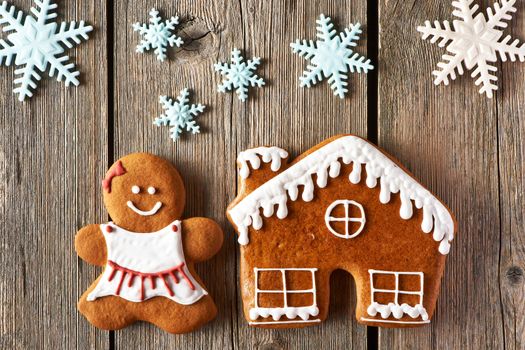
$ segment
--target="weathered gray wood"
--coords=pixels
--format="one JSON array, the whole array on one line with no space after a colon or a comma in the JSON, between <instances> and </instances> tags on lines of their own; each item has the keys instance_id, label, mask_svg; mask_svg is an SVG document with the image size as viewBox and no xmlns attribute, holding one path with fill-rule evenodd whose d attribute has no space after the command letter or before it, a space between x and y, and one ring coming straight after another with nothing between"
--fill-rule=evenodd
<instances>
[{"instance_id":1,"label":"weathered gray wood","mask_svg":"<svg viewBox=\"0 0 525 350\"><path fill-rule=\"evenodd\" d=\"M106 18L104 1L59 1L59 21L85 20L96 28L91 40L67 52L81 71L81 86L68 88L46 74L36 94L31 100L21 104L13 93L14 67L0 67L0 210L1 214L0 257L0 349L12 349L107 348L109 341L108 333L95 330L76 310L76 303L80 295L96 276L95 269L78 260L73 248L73 240L76 230L84 224L103 220L106 216L102 206L99 182L107 165L106 50ZM9 2L26 11L34 4L28 0L17 0Z\"/></svg>"},{"instance_id":2,"label":"weathered gray wood","mask_svg":"<svg viewBox=\"0 0 525 350\"><path fill-rule=\"evenodd\" d=\"M173 346L179 348L243 348L275 346L289 348L311 346L353 344L355 348L364 348L366 344L366 327L357 326L353 316L355 293L348 277L338 273L332 285L339 290L334 295L333 305L338 305L326 325L315 328L285 332L250 329L241 314L236 267L236 246L233 230L224 220L226 205L235 196L235 160L237 153L247 147L265 144L275 144L289 149L296 154L336 133L349 132L366 135L366 76L351 76L351 99L341 100L334 96L325 82L318 87L309 90L298 88L298 78L307 62L292 53L289 44L296 38L315 38L315 20L321 12L334 16L335 22L342 30L348 22L366 21L366 7L349 2L342 11L339 3L330 0L316 5L306 1L294 3L284 1L272 2L245 1L220 3L200 2L180 2L175 5L168 1L162 1L155 6L166 16L181 15L184 39L202 37L191 43L192 48L172 50L172 60L160 64L151 53L141 56L132 53L139 37L129 29L133 22L147 20L146 1L135 1L125 4L116 4L115 18L116 136L116 157L135 151L143 150L159 154L173 160L182 172L187 182L189 197L186 216L203 215L217 219L224 227L228 238L219 257L201 267L203 278L219 306L220 317L211 325L190 335L173 337L148 325L138 325L116 333L116 347L141 346ZM168 139L168 129L158 129L151 125L153 118L161 112L157 99L159 94L177 95L180 89L187 86L193 88L195 101L209 104L207 113L198 118L205 130L202 135L186 137L174 144ZM213 72L212 65L219 60L226 61L233 47L241 48L246 57L260 56L264 59L259 72L267 81L268 87L251 90L249 102L242 104L234 94L218 94L215 86L222 78ZM361 40L358 51L366 53L366 40Z\"/></svg>"},{"instance_id":3,"label":"weathered gray wood","mask_svg":"<svg viewBox=\"0 0 525 350\"><path fill-rule=\"evenodd\" d=\"M365 27L363 39L359 41L356 51L366 55L367 50L366 31L366 1L253 1L242 1L243 35L231 44L244 48L248 56L258 55L264 58L261 73L268 82L268 86L251 94L252 99L243 106L234 96L228 96L233 105L233 125L237 151L264 145L274 145L289 150L293 158L331 136L343 133L351 133L367 137L367 75L349 74L349 96L342 100L334 95L326 80L309 89L299 87L299 77L308 64L304 59L293 53L289 45L297 39L316 39L316 21L321 13L332 18L337 30L341 31L350 23L362 23ZM279 330L257 329L248 327L242 311L241 297L237 290L237 315L239 348L282 349L316 349L329 348L366 349L366 327L357 324L355 317L355 288L350 275L341 272L334 275L331 282L332 294L329 319L322 325L293 330ZM222 45L220 57L225 58L231 47ZM238 252L238 247L229 254Z\"/></svg>"},{"instance_id":4,"label":"weathered gray wood","mask_svg":"<svg viewBox=\"0 0 525 350\"><path fill-rule=\"evenodd\" d=\"M525 74L525 65L521 63L504 63L499 66L502 72L500 76L502 88L497 100L499 178L500 182L500 206L501 224L499 240L500 244L499 283L502 307L501 318L505 339L505 350L516 350L525 348L525 285L524 273L525 267L525 200L524 196L525 190L525 124L523 120L523 112L525 108L525 83L523 78ZM517 2L516 6L518 11L508 33L524 42L525 38L525 3Z\"/></svg>"},{"instance_id":5,"label":"weathered gray wood","mask_svg":"<svg viewBox=\"0 0 525 350\"><path fill-rule=\"evenodd\" d=\"M170 49L170 59L163 63L156 60L156 56L151 51L142 55L135 53L135 47L140 41L140 35L132 30L132 23L148 21L151 1L115 2L115 70L115 159L132 152L144 151L156 154L171 160L180 171L185 182L187 194L185 217L203 216L217 220L225 230L226 235L223 250L210 261L197 265L197 270L218 306L219 312L218 318L205 327L187 335L171 335L149 324L140 323L115 333L115 349L139 348L144 349L162 348L185 349L232 349L236 341L235 323L236 273L233 236L225 218L225 211L229 197L233 198L235 192L234 139L231 135L231 101L216 92L214 65L220 52L239 36L241 19L238 2L182 1L158 1L154 4L163 17L180 16L181 24L176 32L188 43L181 49ZM206 112L196 117L203 133L196 135L185 135L175 144L169 137L169 127L155 127L152 120L163 112L158 100L160 94L175 97L186 87L191 89L191 102L206 104Z\"/></svg>"},{"instance_id":6,"label":"weathered gray wood","mask_svg":"<svg viewBox=\"0 0 525 350\"><path fill-rule=\"evenodd\" d=\"M235 158L239 151L258 145L275 145L288 149L293 157L330 136L343 132L367 136L367 111L376 107L367 102L367 77L351 74L349 95L344 101L334 96L325 81L310 89L300 89L298 79L307 62L291 52L288 44L296 39L315 39L315 20L321 12L332 17L339 31L349 23L361 22L366 27L356 51L367 54L366 1L307 0L160 1L113 1L114 14L106 14L106 2L59 1L59 20L85 20L96 27L91 40L68 52L81 71L82 86L68 89L53 79L44 78L35 97L21 104L12 93L14 68L0 67L0 217L3 223L0 234L0 348L109 348L110 333L96 330L75 309L76 300L101 271L77 259L72 240L78 227L107 219L99 184L110 160L138 150L155 153L174 161L186 181L188 196L185 217L204 216L218 220L227 233L224 248L217 257L196 267L219 307L219 317L209 325L188 335L172 336L148 324L138 324L115 333L114 348L241 349L366 348L366 329L354 320L355 294L352 279L341 271L332 276L331 311L327 322L317 327L286 331L250 329L242 316L236 260L238 248L233 230L225 219L225 209L236 193ZM524 170L524 63L499 63L500 90L492 101L480 95L468 74L447 86L434 87L431 72L445 50L422 40L414 28L426 19L452 20L450 2L383 0L378 3L380 15L379 114L378 124L379 144L394 155L455 212L460 227L449 257L435 316L430 326L411 330L379 330L379 346L383 349L426 349L459 348L522 349L525 345L525 311ZM140 55L133 52L141 37L131 29L132 22L147 22L149 9L155 5L164 16L181 15L180 35L187 41L182 49L170 49L170 60L160 64L152 53ZM153 118L162 112L157 96L165 94L175 97L184 86L192 89L192 101L207 104L207 112L197 118L204 132L173 143L168 136L168 129L152 126ZM213 71L213 62L228 60L232 48L240 48L246 57L261 56L263 60L259 73L268 83L263 89L251 89L249 102L241 103L234 94L218 94L215 86L222 78ZM525 4L517 3L518 11L506 32L525 41ZM114 21L114 57L106 53L107 21ZM107 82L107 59L113 59L114 91L109 90ZM114 100L113 135L108 135L108 99ZM10 1L26 11L34 4L29 0ZM493 1L478 1L483 8Z\"/></svg>"},{"instance_id":7,"label":"weathered gray wood","mask_svg":"<svg viewBox=\"0 0 525 350\"><path fill-rule=\"evenodd\" d=\"M523 310L523 279L519 277L505 277L512 266L523 266L523 241L518 238L523 229L523 201L519 194L523 193L523 144L517 137L524 128L511 123L517 120L520 106L524 100L519 85L510 80L523 70L519 63L505 63L506 77L499 82L504 91L492 100L478 94L478 89L467 73L449 86L434 87L431 74L445 50L421 39L415 28L427 19L436 20L452 19L449 3L422 1L380 1L380 58L381 62L379 82L379 144L399 159L427 186L450 206L458 219L459 229L449 257L436 313L431 326L412 330L380 330L380 348L448 349L519 348L523 346L523 319L520 314ZM521 22L512 22L512 28L519 28ZM503 130L515 137L507 138L502 135ZM482 8L490 4L480 2Z\"/></svg>"}]
</instances>

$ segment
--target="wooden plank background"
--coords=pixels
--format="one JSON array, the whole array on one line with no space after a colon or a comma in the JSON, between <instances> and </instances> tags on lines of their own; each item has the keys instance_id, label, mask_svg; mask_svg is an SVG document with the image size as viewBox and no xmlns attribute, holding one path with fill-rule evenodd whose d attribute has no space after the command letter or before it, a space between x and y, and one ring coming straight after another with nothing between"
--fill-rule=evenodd
<instances>
[{"instance_id":1,"label":"wooden plank background","mask_svg":"<svg viewBox=\"0 0 525 350\"><path fill-rule=\"evenodd\" d=\"M0 349L144 348L209 349L402 349L523 349L525 345L525 290L524 153L525 63L499 63L500 90L492 101L480 95L468 74L446 87L433 87L431 73L445 50L422 40L414 28L427 20L452 20L450 1L410 0L275 0L203 1L136 0L114 1L59 1L59 20L84 20L96 27L91 40L68 52L81 71L81 87L67 89L52 79L44 79L36 96L21 104L12 93L14 68L0 67L0 208L2 223L0 242ZM237 277L237 246L235 236L223 213L236 192L235 158L239 151L258 145L276 145L289 150L293 156L338 133L353 133L371 139L399 159L428 187L448 204L458 217L459 231L448 260L436 314L430 326L411 330L385 330L360 326L354 319L355 290L351 277L342 271L333 275L330 318L321 326L289 331L250 329L242 316ZM172 160L185 178L188 195L185 217L204 216L216 219L226 231L226 241L220 254L197 268L219 307L218 320L191 334L174 336L142 323L117 332L102 332L90 326L74 307L79 297L100 272L77 258L73 248L73 235L82 225L107 221L99 184L109 164L127 152L149 151ZM378 69L369 75L350 75L350 95L344 101L334 96L325 81L311 89L300 89L297 81L307 62L292 53L288 44L296 39L314 39L315 21L321 12L332 17L339 31L351 22L364 24L364 34L356 50L370 57ZM157 96L164 94L176 97L183 87L191 88L193 101L208 105L205 113L198 117L203 132L171 143L167 129L152 126L153 118L162 112ZM169 50L169 61L160 64L152 53L140 55L133 51L140 38L131 28L132 23L147 21L150 8L157 7L163 16L179 15L182 21L178 33L186 42L182 48ZM242 50L245 57L262 56L259 72L268 86L250 91L250 99L244 105L232 94L217 94L216 85L222 78L213 71L213 63L227 60L234 46ZM518 12L506 32L525 41L525 4L518 2ZM11 0L14 5L26 11L33 5L31 0ZM494 1L478 1L483 9Z\"/></svg>"}]
</instances>

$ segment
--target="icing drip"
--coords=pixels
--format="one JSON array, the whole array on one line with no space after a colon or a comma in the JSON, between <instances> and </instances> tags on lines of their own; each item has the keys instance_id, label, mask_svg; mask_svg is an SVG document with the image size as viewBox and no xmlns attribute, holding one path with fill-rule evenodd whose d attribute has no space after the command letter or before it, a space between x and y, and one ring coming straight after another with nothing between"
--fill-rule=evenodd
<instances>
[{"instance_id":1,"label":"icing drip","mask_svg":"<svg viewBox=\"0 0 525 350\"><path fill-rule=\"evenodd\" d=\"M261 317L266 318L271 316L274 321L278 321L284 315L291 320L299 317L304 321L308 320L310 316L316 316L320 313L317 304L317 293L316 289L315 274L318 268L254 268L254 282L255 286L254 301L254 307L249 310L249 316L251 320L255 320ZM283 290L271 290L260 289L258 281L260 271L279 271L281 275ZM303 290L294 289L290 289L287 280L286 271L303 271L311 273L311 288ZM259 294L275 293L282 294L284 307L259 307ZM312 305L306 306L296 307L288 305L288 298L291 293L311 294L313 300Z\"/></svg>"},{"instance_id":2,"label":"icing drip","mask_svg":"<svg viewBox=\"0 0 525 350\"><path fill-rule=\"evenodd\" d=\"M392 314L396 319L400 319L406 314L413 318L421 317L423 321L428 321L428 315L423 305L424 291L424 272L393 271L377 270L370 269L369 272L370 276L371 304L367 309L367 313L374 318L379 313L383 319L388 319ZM374 275L393 276L395 284L393 289L379 289L374 286ZM408 276L419 276L419 290L400 290L401 279L404 279ZM415 295L419 296L419 301L415 306L411 306L405 303L399 304L399 295ZM394 301L387 304L381 304L375 301L375 293L386 293L393 296Z\"/></svg>"},{"instance_id":3,"label":"icing drip","mask_svg":"<svg viewBox=\"0 0 525 350\"><path fill-rule=\"evenodd\" d=\"M390 200L391 194L400 193L401 204L400 213L401 218L408 219L413 216L413 205L423 210L422 231L428 233L434 229L433 238L439 242L439 253L448 254L450 247L450 242L454 237L454 222L447 208L427 190L380 151L363 139L353 136L346 136L337 139L313 152L267 182L252 192L229 211L230 217L237 227L239 234L238 242L243 245L249 244L248 230L251 225L257 230L262 227L262 219L259 212L259 208L265 208L265 216L273 215L273 211L268 208L278 205L277 216L280 219L286 218L288 212L286 203L289 196L292 201L297 200L299 192L298 187L305 186L301 196L304 201L311 201L314 197L314 188L313 175L317 175L317 184L321 189L327 185L327 173L332 177L337 177L340 173L340 162L354 165L348 180L355 185L361 181L361 167L365 164L366 174L366 185L371 188L375 187L380 179L380 202L386 205ZM241 165L240 174L244 179L249 175L248 160L254 169L260 167L260 162L254 150L250 150L239 155L239 161Z\"/></svg>"},{"instance_id":4,"label":"icing drip","mask_svg":"<svg viewBox=\"0 0 525 350\"><path fill-rule=\"evenodd\" d=\"M261 158L264 163L271 163L271 170L276 173L281 167L281 160L288 158L288 153L284 150L280 148L276 147L260 147L258 148L250 149L240 153L237 160L240 165L239 173L242 179L248 178L250 174L250 170L248 164L249 163L254 170L259 169L261 164Z\"/></svg>"},{"instance_id":5,"label":"icing drip","mask_svg":"<svg viewBox=\"0 0 525 350\"><path fill-rule=\"evenodd\" d=\"M373 317L379 313L383 319L387 319L391 315L397 319L401 319L404 315L408 315L412 318L416 318L420 317L424 320L428 320L428 315L425 308L420 304L415 305L413 307L405 303L399 305L392 303L384 304L380 304L374 301L367 309L368 314Z\"/></svg>"},{"instance_id":6,"label":"icing drip","mask_svg":"<svg viewBox=\"0 0 525 350\"><path fill-rule=\"evenodd\" d=\"M189 305L195 303L207 293L191 275L184 257L181 234L181 221L175 221L157 232L143 233L130 232L112 223L100 225L105 240L107 251L107 262L103 273L94 289L89 293L87 300L92 301L105 296L112 295L117 296L132 302L140 302L156 297L165 297L183 305Z\"/></svg>"},{"instance_id":7,"label":"icing drip","mask_svg":"<svg viewBox=\"0 0 525 350\"><path fill-rule=\"evenodd\" d=\"M294 319L299 317L303 320L308 320L310 316L316 316L319 314L319 310L317 306L308 306L306 307L296 307L274 308L267 308L261 307L251 308L249 312L250 319L255 320L261 317L266 318L271 316L274 321L280 320L283 315L290 319Z\"/></svg>"},{"instance_id":8,"label":"icing drip","mask_svg":"<svg viewBox=\"0 0 525 350\"><path fill-rule=\"evenodd\" d=\"M172 278L175 284L179 284L179 279L176 274L179 274L187 282L190 289L195 291L195 287L184 270L185 263L182 263L170 269L156 273L143 273L125 268L110 260L108 264L112 269L107 281L111 282L118 271L121 275L119 282L115 291L115 295L119 297L123 282L127 275L130 275L127 287L132 287L135 277L140 277L141 281L140 294L140 299L144 301L144 279L147 278L151 279L152 288L155 289L155 279L159 279L163 281L164 285L170 296L174 296L174 293L169 284L167 283L166 278Z\"/></svg>"}]
</instances>

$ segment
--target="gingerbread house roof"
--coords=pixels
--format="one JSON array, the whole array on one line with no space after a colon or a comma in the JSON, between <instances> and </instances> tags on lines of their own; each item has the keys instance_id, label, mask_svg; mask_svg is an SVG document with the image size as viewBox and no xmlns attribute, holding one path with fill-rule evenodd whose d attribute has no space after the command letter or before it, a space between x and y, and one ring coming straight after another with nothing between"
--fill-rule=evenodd
<instances>
[{"instance_id":1,"label":"gingerbread house roof","mask_svg":"<svg viewBox=\"0 0 525 350\"><path fill-rule=\"evenodd\" d=\"M309 202L313 200L315 186L322 188L327 186L329 177L335 178L340 175L341 163L354 165L349 178L350 183L357 184L361 181L361 170L364 163L366 172L366 185L373 189L380 182L380 203L388 204L393 193L399 193L401 201L400 216L404 219L410 219L413 214L413 206L424 211L420 230L429 234L433 229L433 239L439 243L439 253L448 254L454 235L455 224L450 212L439 200L387 156L374 146L363 139L355 136L342 136L322 146L298 161L250 193L227 211L239 234L238 242L243 246L249 243L248 229L251 225L257 231L264 225L260 212L261 207L266 218L275 215L280 219L286 218L288 213L287 203L289 199L293 201L297 200L299 192L298 187L303 185L302 200ZM238 158L241 178L249 177L248 161L254 170L260 167L259 155L265 163L271 162L272 172L280 169L281 159L288 156L287 152L277 147L266 148L262 147L241 152ZM277 204L277 213L273 212ZM313 175L317 176L314 184Z\"/></svg>"}]
</instances>

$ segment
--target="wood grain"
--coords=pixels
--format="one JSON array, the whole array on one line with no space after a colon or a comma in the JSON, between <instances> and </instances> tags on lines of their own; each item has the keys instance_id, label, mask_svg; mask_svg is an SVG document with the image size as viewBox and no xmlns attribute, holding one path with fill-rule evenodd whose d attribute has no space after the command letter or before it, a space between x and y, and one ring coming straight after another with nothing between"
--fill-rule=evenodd
<instances>
[{"instance_id":1,"label":"wood grain","mask_svg":"<svg viewBox=\"0 0 525 350\"><path fill-rule=\"evenodd\" d=\"M262 145L278 146L288 150L292 158L330 137L342 133L353 133L365 137L367 132L367 80L365 75L350 74L349 85L349 97L342 100L334 96L326 80L310 89L299 87L299 77L306 68L308 62L293 53L289 45L297 39L316 39L316 21L321 13L331 16L337 29L341 31L350 23L362 22L366 30L366 3L353 1L264 1L252 0L242 2L242 41L232 44L244 46L248 55L257 55L265 58L261 71L269 86L252 94L253 100L243 105L234 99L233 131L236 140L237 152ZM286 331L248 328L242 312L241 299L237 290L238 303L237 308L239 348L282 349L333 348L366 349L366 327L357 324L355 317L355 288L350 275L340 272L333 276L331 281L332 297L328 321L319 326ZM366 55L367 42L365 34L355 50ZM225 46L224 58L230 48ZM230 254L239 253L237 249Z\"/></svg>"},{"instance_id":2,"label":"wood grain","mask_svg":"<svg viewBox=\"0 0 525 350\"><path fill-rule=\"evenodd\" d=\"M353 343L355 348L364 348L366 344L366 327L355 327L354 314L355 294L346 277L339 273L333 282L337 288L334 304L347 306L339 308L327 324L316 329L285 332L250 329L241 315L236 266L236 248L234 232L224 220L225 207L235 194L235 160L237 153L248 147L265 144L286 147L297 154L335 133L348 132L366 135L366 76L356 76L351 79L351 99L341 100L335 98L326 83L308 91L298 87L298 78L306 64L304 60L292 54L289 44L296 38L315 38L315 19L323 10L328 15L335 12L335 23L342 26L351 22L366 21L366 7L347 3L343 12L332 0L314 5L307 1L293 3L285 1L264 2L254 1L227 2L220 5L207 2L179 2L176 7L170 1L158 1L155 6L166 16L177 14L182 17L183 39L198 38L199 45L191 51L187 48L172 50L173 56L169 63L159 64L151 53L142 56L132 55L133 45L139 38L128 29L134 21L145 21L147 4L143 1L134 1L129 4L117 4L115 15L115 77L121 77L116 82L115 131L116 158L128 152L144 150L162 155L174 161L187 181L189 204L186 216L201 215L218 219L229 237L219 257L202 267L202 276L219 306L220 316L212 325L190 335L172 337L145 324L116 332L116 348L153 344L183 348L201 347L228 348L319 346L323 344ZM151 124L154 117L161 112L156 98L160 93L175 96L182 87L193 87L195 100L209 105L207 112L199 118L205 132L172 144L165 129L156 129ZM251 90L249 102L242 104L234 94L218 94L215 88L222 78L212 70L214 62L228 60L233 47L241 48L245 57L261 56L263 60L259 73L268 82L265 88ZM366 54L366 40L361 40L359 51ZM306 339L305 334L317 334ZM326 118L335 114L338 118ZM209 339L217 339L210 345Z\"/></svg>"},{"instance_id":3,"label":"wood grain","mask_svg":"<svg viewBox=\"0 0 525 350\"><path fill-rule=\"evenodd\" d=\"M511 177L521 167L523 146L508 138L502 143L502 129L516 137L523 132L523 126L509 130L510 124L524 99L504 90L491 100L479 94L473 80L467 74L448 86L433 87L431 73L445 50L423 41L415 30L408 31L403 28L415 28L427 19L451 20L451 6L440 2L416 1L384 1L380 2L380 28L379 125L379 143L399 159L426 185L450 206L458 219L459 229L449 257L436 313L430 327L411 330L380 330L380 348L471 349L486 349L521 348L524 340L522 310L523 281L517 276L523 263L523 240L517 250L511 249L523 228L523 200L515 193L523 193L523 172ZM512 84L509 78L516 73L516 63L510 63L505 77L498 85L519 89L520 84ZM520 28L520 22L513 22L511 27ZM480 1L481 9L490 4ZM402 16L405 21L391 21ZM516 161L521 163L517 170Z\"/></svg>"},{"instance_id":4,"label":"wood grain","mask_svg":"<svg viewBox=\"0 0 525 350\"><path fill-rule=\"evenodd\" d=\"M217 220L226 233L224 246L220 253L210 261L197 265L198 272L219 308L219 317L210 324L191 334L176 336L168 334L149 324L140 323L115 333L115 349L144 348L205 349L224 349L233 348L235 343L235 292L236 288L234 251L235 243L225 219L225 210L229 195L234 196L235 182L226 179L235 179L235 151L232 136L231 101L216 92L213 67L225 43L231 43L240 31L239 7L237 2L182 1L176 2L165 0L152 3L144 0L115 3L114 67L115 85L115 159L132 152L144 151L159 155L171 160L180 171L185 182L187 195L185 218L203 216ZM163 63L156 60L156 56L151 52L140 55L135 53L135 47L140 41L140 35L132 30L132 23L148 21L148 11L154 5L164 17L179 15L182 31L177 31L187 44L179 49L170 49L170 59ZM155 127L152 120L163 112L158 100L160 95L176 97L182 88L190 88L192 103L206 104L206 111L196 119L201 127L201 135L185 135L176 143L169 138L169 127Z\"/></svg>"},{"instance_id":5,"label":"wood grain","mask_svg":"<svg viewBox=\"0 0 525 350\"><path fill-rule=\"evenodd\" d=\"M105 33L106 19L104 1L80 1L73 2L59 1L58 21L85 20L96 28L91 40L67 52L80 71L81 87L68 88L45 74L34 97L21 104L13 93L14 67L0 67L0 112L0 205L2 225L0 239L0 349L69 348L107 348L109 341L108 333L96 330L80 316L75 307L80 295L96 276L95 269L79 261L73 249L73 237L79 227L94 220L102 221L106 217L100 200L101 192L98 183L105 169L99 165L107 163L107 101ZM27 0L9 1L26 12L34 3Z\"/></svg>"},{"instance_id":6,"label":"wood grain","mask_svg":"<svg viewBox=\"0 0 525 350\"><path fill-rule=\"evenodd\" d=\"M453 209L460 226L448 260L435 317L429 327L400 330L379 330L379 349L523 349L525 345L525 220L525 166L524 81L525 63L499 63L499 91L492 101L481 95L468 74L447 86L434 87L431 74L445 50L422 40L415 28L426 20L452 20L450 1L356 0L252 0L204 1L134 0L109 2L59 1L59 20L85 20L96 27L91 40L67 52L81 71L81 87L71 88L45 77L33 99L21 104L12 93L14 68L0 67L0 217L3 223L0 233L0 349L60 348L290 349L375 349L374 329L368 329L355 323L355 288L351 277L340 270L332 276L331 310L328 321L317 327L286 331L249 328L242 314L237 267L238 248L233 230L225 218L225 209L237 192L235 161L238 152L253 146L274 145L290 150L292 158L334 134L349 133L371 137L409 168L419 180ZM188 196L185 217L204 216L217 220L226 232L225 246L217 257L196 267L219 308L217 320L189 335L173 336L143 322L117 332L101 332L90 325L74 308L79 297L101 271L77 259L72 240L78 227L107 220L99 183L111 161L137 150L151 152L172 160L185 178ZM371 76L350 74L350 95L343 101L333 95L326 81L310 89L300 88L298 78L308 63L292 52L288 44L297 39L315 39L315 21L321 12L332 17L338 31L350 23L363 23L363 35L355 50L366 55L368 44L379 45L378 82ZM245 57L262 56L259 73L268 83L263 89L251 89L249 101L241 103L234 94L218 94L215 89L221 78L213 69L213 62L227 61L234 46L242 50ZM203 132L172 143L167 127L155 128L152 120L162 112L158 95L176 96L185 86L191 89L191 101L207 105L206 112L197 118ZM169 59L161 64L152 52L140 55L134 51L141 37L131 29L133 23L147 21L150 8L155 6L165 18L176 14L182 18L177 32L186 42L182 48L169 50ZM518 11L505 32L525 41L525 4L517 2ZM367 26L367 12L377 9L379 20L379 39ZM27 12L34 2L29 0L9 1ZM495 0L477 0L483 9Z\"/></svg>"},{"instance_id":7,"label":"wood grain","mask_svg":"<svg viewBox=\"0 0 525 350\"><path fill-rule=\"evenodd\" d=\"M500 243L499 258L499 289L502 308L500 316L503 329L505 349L510 350L525 349L525 281L524 277L525 263L525 195L525 123L523 119L523 112L525 108L525 83L523 78L525 74L525 68L523 64L506 62L500 65L501 74L499 76L502 88L497 100L499 185L500 195L500 232L499 239ZM518 11L514 18L508 34L525 42L525 3L517 2L516 6Z\"/></svg>"}]
</instances>

